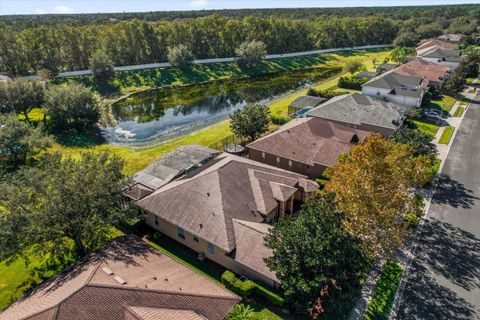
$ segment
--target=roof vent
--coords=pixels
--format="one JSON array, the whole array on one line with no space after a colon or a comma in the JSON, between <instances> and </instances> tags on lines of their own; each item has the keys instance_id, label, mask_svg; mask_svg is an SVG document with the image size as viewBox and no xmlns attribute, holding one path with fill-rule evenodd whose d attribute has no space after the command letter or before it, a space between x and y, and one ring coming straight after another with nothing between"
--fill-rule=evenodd
<instances>
[{"instance_id":1,"label":"roof vent","mask_svg":"<svg viewBox=\"0 0 480 320\"><path fill-rule=\"evenodd\" d=\"M203 227L203 224L200 223L199 226L202 230Z\"/></svg>"},{"instance_id":2,"label":"roof vent","mask_svg":"<svg viewBox=\"0 0 480 320\"><path fill-rule=\"evenodd\" d=\"M110 268L106 267L102 267L102 269L105 273L109 275L113 275L113 272Z\"/></svg>"},{"instance_id":3,"label":"roof vent","mask_svg":"<svg viewBox=\"0 0 480 320\"><path fill-rule=\"evenodd\" d=\"M122 284L122 285L127 283L124 279L119 276L114 276L114 278L118 283Z\"/></svg>"},{"instance_id":4,"label":"roof vent","mask_svg":"<svg viewBox=\"0 0 480 320\"><path fill-rule=\"evenodd\" d=\"M210 195L209 191L208 193L207 191L207 197L211 196Z\"/></svg>"}]
</instances>

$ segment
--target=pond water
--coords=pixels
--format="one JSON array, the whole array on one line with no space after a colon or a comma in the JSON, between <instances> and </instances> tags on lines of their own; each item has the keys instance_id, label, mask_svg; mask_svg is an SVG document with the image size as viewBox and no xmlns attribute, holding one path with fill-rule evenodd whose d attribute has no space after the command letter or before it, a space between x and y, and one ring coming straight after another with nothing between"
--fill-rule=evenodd
<instances>
[{"instance_id":1,"label":"pond water","mask_svg":"<svg viewBox=\"0 0 480 320\"><path fill-rule=\"evenodd\" d=\"M266 77L219 81L183 87L151 90L132 95L114 104L112 110L117 126L103 128L102 132L108 142L115 145L136 146L146 146L155 144L190 133L228 118L232 112L243 107L249 103L266 103L293 90L303 87L339 72L339 69L322 69L299 72Z\"/></svg>"}]
</instances>

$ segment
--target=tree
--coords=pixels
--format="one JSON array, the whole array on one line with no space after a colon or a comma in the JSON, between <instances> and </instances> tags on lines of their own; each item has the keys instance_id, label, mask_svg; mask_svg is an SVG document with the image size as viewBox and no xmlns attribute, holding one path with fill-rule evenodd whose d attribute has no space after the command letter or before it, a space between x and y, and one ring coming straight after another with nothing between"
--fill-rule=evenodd
<instances>
[{"instance_id":1,"label":"tree","mask_svg":"<svg viewBox=\"0 0 480 320\"><path fill-rule=\"evenodd\" d=\"M380 134L372 134L366 141L353 147L349 153L339 159L336 165L331 168L331 178L325 186L325 191L335 193L338 209L345 213L347 217L344 221L344 226L351 234L360 238L371 256L389 256L402 244L408 231L408 224L405 220L406 214L418 216L421 214L421 205L412 192L412 188L419 187L431 180L432 159L427 156L414 157L410 146L383 139Z\"/></svg>"},{"instance_id":2,"label":"tree","mask_svg":"<svg viewBox=\"0 0 480 320\"><path fill-rule=\"evenodd\" d=\"M368 264L365 256L362 252L360 241L349 234L342 225L344 215L337 210L334 204L332 194L326 194L310 200L301 210L297 218L285 217L275 224L271 231L265 238L265 245L273 251L273 256L265 259L267 266L274 272L281 283L285 298L294 306L297 312L306 313L310 308L310 313L319 316L326 314L338 316L348 311L360 288L360 278L368 269Z\"/></svg>"},{"instance_id":3,"label":"tree","mask_svg":"<svg viewBox=\"0 0 480 320\"><path fill-rule=\"evenodd\" d=\"M414 48L406 47L398 47L394 49L393 49L390 55L390 59L395 62L399 64L401 64L405 62L407 58L412 56L416 53Z\"/></svg>"},{"instance_id":4,"label":"tree","mask_svg":"<svg viewBox=\"0 0 480 320\"><path fill-rule=\"evenodd\" d=\"M114 70L113 63L109 57L109 56L104 53L99 51L95 53L92 57L90 61L90 69L92 70L94 78L98 81L105 82L111 80L114 76Z\"/></svg>"},{"instance_id":5,"label":"tree","mask_svg":"<svg viewBox=\"0 0 480 320\"><path fill-rule=\"evenodd\" d=\"M179 45L171 47L168 48L167 58L170 64L175 67L182 69L187 68L191 65L194 59L193 55L191 51L187 46L183 44L179 44Z\"/></svg>"},{"instance_id":6,"label":"tree","mask_svg":"<svg viewBox=\"0 0 480 320\"><path fill-rule=\"evenodd\" d=\"M343 69L344 72L348 72L352 74L353 74L365 68L365 67L361 61L354 60L346 63Z\"/></svg>"},{"instance_id":7,"label":"tree","mask_svg":"<svg viewBox=\"0 0 480 320\"><path fill-rule=\"evenodd\" d=\"M393 42L396 47L415 47L417 43L418 43L420 39L415 33L411 32L402 32L397 35Z\"/></svg>"},{"instance_id":8,"label":"tree","mask_svg":"<svg viewBox=\"0 0 480 320\"><path fill-rule=\"evenodd\" d=\"M78 131L86 131L92 128L100 119L100 111L96 100L93 94L89 89L77 84L70 84L65 86L52 86L47 89L46 94L45 110L47 115L50 116L50 122L55 129L74 129Z\"/></svg>"},{"instance_id":9,"label":"tree","mask_svg":"<svg viewBox=\"0 0 480 320\"><path fill-rule=\"evenodd\" d=\"M23 115L28 122L31 122L28 115L32 110L33 108L40 107L44 101L44 94L45 92L43 84L38 81L32 80L26 80L22 78L17 78L0 85L3 87L1 95L3 95L0 102L4 104L4 109L8 110L8 111Z\"/></svg>"},{"instance_id":10,"label":"tree","mask_svg":"<svg viewBox=\"0 0 480 320\"><path fill-rule=\"evenodd\" d=\"M233 309L228 315L226 319L229 320L247 320L252 318L254 314L254 311L252 307L248 305L241 304L237 304Z\"/></svg>"},{"instance_id":11,"label":"tree","mask_svg":"<svg viewBox=\"0 0 480 320\"><path fill-rule=\"evenodd\" d=\"M457 94L463 91L466 81L465 76L466 78L465 72L461 66L459 66L453 71L447 80L444 84L443 89L444 91L453 95Z\"/></svg>"},{"instance_id":12,"label":"tree","mask_svg":"<svg viewBox=\"0 0 480 320\"><path fill-rule=\"evenodd\" d=\"M430 135L419 130L412 129L405 127L392 133L391 139L395 142L399 144L405 144L411 146L412 150L414 156L424 155L434 159L436 158L437 152L436 146L432 142L434 138Z\"/></svg>"},{"instance_id":13,"label":"tree","mask_svg":"<svg viewBox=\"0 0 480 320\"><path fill-rule=\"evenodd\" d=\"M60 154L48 155L42 159L39 167L20 169L14 177L0 186L0 209L0 260L20 256L27 248L43 255L49 254L50 258L65 258L72 254L79 259L103 242L110 234L111 226L122 220L125 212L121 209L122 191L126 188L128 181L122 173L123 161L117 156L106 153L82 153L79 158L67 157L62 159Z\"/></svg>"},{"instance_id":14,"label":"tree","mask_svg":"<svg viewBox=\"0 0 480 320\"><path fill-rule=\"evenodd\" d=\"M29 159L37 155L48 148L52 144L52 139L44 134L41 127L34 128L22 121L20 121L16 115L0 115L0 160L4 155L11 161L14 168L16 168L21 164L25 163Z\"/></svg>"},{"instance_id":15,"label":"tree","mask_svg":"<svg viewBox=\"0 0 480 320\"><path fill-rule=\"evenodd\" d=\"M268 130L269 120L269 116L270 112L267 106L257 104L248 104L243 109L239 109L233 112L230 116L230 127L233 133L239 137L246 138L248 142L254 141L258 136L264 133Z\"/></svg>"},{"instance_id":16,"label":"tree","mask_svg":"<svg viewBox=\"0 0 480 320\"><path fill-rule=\"evenodd\" d=\"M237 60L240 66L244 66L248 68L256 66L267 54L266 46L264 42L255 40L249 42L247 41L242 43L239 47L235 49L235 53L238 57Z\"/></svg>"}]
</instances>

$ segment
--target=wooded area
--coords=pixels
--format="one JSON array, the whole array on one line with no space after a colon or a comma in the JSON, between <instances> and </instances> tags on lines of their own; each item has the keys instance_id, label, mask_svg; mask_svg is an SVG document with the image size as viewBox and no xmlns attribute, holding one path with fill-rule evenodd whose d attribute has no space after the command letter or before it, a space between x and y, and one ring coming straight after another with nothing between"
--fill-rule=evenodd
<instances>
[{"instance_id":1,"label":"wooded area","mask_svg":"<svg viewBox=\"0 0 480 320\"><path fill-rule=\"evenodd\" d=\"M234 56L236 48L246 41L258 40L265 43L268 54L303 51L316 49L392 43L397 36L419 31L422 35L438 34L444 31L464 33L468 34L476 31L480 14L480 5L458 5L460 6L375 8L299 9L228 10L192 12L167 12L79 15L6 16L0 17L0 71L21 75L44 69L54 73L63 70L75 70L88 69L91 57L98 51L104 52L116 66L140 64L166 61L168 48L180 44L186 45L197 59ZM199 15L203 17L190 19ZM431 26L424 30L426 25Z\"/></svg>"}]
</instances>

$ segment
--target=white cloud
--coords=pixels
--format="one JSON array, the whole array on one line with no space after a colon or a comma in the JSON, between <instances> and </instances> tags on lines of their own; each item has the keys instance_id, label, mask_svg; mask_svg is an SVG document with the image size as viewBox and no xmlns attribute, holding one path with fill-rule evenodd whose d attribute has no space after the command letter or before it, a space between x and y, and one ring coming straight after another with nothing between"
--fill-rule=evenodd
<instances>
[{"instance_id":1,"label":"white cloud","mask_svg":"<svg viewBox=\"0 0 480 320\"><path fill-rule=\"evenodd\" d=\"M55 13L64 14L73 13L73 9L69 7L61 5L53 7L53 12Z\"/></svg>"},{"instance_id":2,"label":"white cloud","mask_svg":"<svg viewBox=\"0 0 480 320\"><path fill-rule=\"evenodd\" d=\"M46 11L43 9L37 8L36 10L35 8L35 13L38 14L46 14Z\"/></svg>"},{"instance_id":3,"label":"white cloud","mask_svg":"<svg viewBox=\"0 0 480 320\"><path fill-rule=\"evenodd\" d=\"M193 0L191 1L190 2L190 6L193 7L197 7L197 8L201 7L205 7L207 4L208 3L207 0Z\"/></svg>"}]
</instances>

